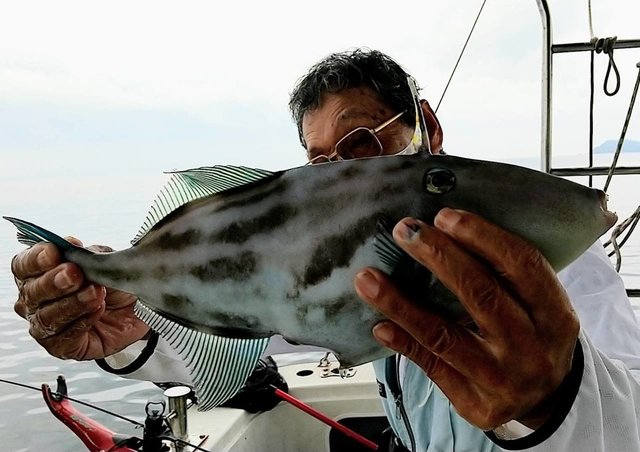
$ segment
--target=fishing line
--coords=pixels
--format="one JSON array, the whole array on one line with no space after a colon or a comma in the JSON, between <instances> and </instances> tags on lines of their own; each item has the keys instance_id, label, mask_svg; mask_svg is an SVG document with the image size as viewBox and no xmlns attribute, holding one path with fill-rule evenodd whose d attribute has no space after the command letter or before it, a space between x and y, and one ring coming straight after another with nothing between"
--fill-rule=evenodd
<instances>
[{"instance_id":1,"label":"fishing line","mask_svg":"<svg viewBox=\"0 0 640 452\"><path fill-rule=\"evenodd\" d=\"M96 410L120 419L131 423L144 429L144 424L126 417L94 405L59 393L51 390L51 394L57 397L63 398L78 404L89 407ZM0 382L36 391L41 393L42 389L34 386L13 381L0 378ZM208 452L208 450L178 438L163 438L169 441L177 442L189 447L193 448L193 450L198 450ZM123 443L120 442L114 445L114 447L120 447Z\"/></svg>"},{"instance_id":2,"label":"fishing line","mask_svg":"<svg viewBox=\"0 0 640 452\"><path fill-rule=\"evenodd\" d=\"M468 44L471 37L485 5L487 0L484 0L481 6L474 22L463 47L460 53L456 63L445 87L436 107L435 112L437 113L443 99L445 95L455 73L459 64Z\"/></svg>"},{"instance_id":3,"label":"fishing line","mask_svg":"<svg viewBox=\"0 0 640 452\"><path fill-rule=\"evenodd\" d=\"M141 423L118 414L91 404L54 391L51 391L52 394L58 397L66 399L71 401L94 409L101 412L105 413L120 419L131 423L139 427L144 427L144 424ZM22 387L25 388L34 390L38 392L42 392L41 388L25 384L3 379L0 378L0 382Z\"/></svg>"}]
</instances>

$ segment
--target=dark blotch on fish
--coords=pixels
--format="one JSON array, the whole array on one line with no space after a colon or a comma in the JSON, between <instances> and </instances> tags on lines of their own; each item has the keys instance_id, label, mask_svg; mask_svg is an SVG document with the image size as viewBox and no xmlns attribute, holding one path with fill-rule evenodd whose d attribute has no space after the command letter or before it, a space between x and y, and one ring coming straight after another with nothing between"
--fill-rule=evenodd
<instances>
[{"instance_id":1,"label":"dark blotch on fish","mask_svg":"<svg viewBox=\"0 0 640 452\"><path fill-rule=\"evenodd\" d=\"M170 232L166 232L159 236L155 241L159 249L166 250L180 250L180 249L199 244L201 240L201 235L199 230L191 229L179 234L171 234Z\"/></svg>"},{"instance_id":2,"label":"dark blotch on fish","mask_svg":"<svg viewBox=\"0 0 640 452\"><path fill-rule=\"evenodd\" d=\"M361 167L357 165L349 165L343 170L342 170L340 174L343 179L347 180L359 177L363 174L363 171Z\"/></svg>"},{"instance_id":3,"label":"dark blotch on fish","mask_svg":"<svg viewBox=\"0 0 640 452\"><path fill-rule=\"evenodd\" d=\"M183 295L163 294L162 299L165 305L171 305L173 310L176 307L185 307L192 304L192 301L187 297Z\"/></svg>"},{"instance_id":4,"label":"dark blotch on fish","mask_svg":"<svg viewBox=\"0 0 640 452\"><path fill-rule=\"evenodd\" d=\"M393 195L397 196L406 197L408 192L407 187L396 184L382 184L379 188L372 192L370 198L372 202L377 203L381 198L385 198ZM417 184L421 183L421 181L418 181Z\"/></svg>"},{"instance_id":5,"label":"dark blotch on fish","mask_svg":"<svg viewBox=\"0 0 640 452\"><path fill-rule=\"evenodd\" d=\"M243 315L241 316L217 311L209 313L215 322L221 325L212 329L214 334L234 338L257 338L269 336L274 332L270 331L263 331L264 329L258 316Z\"/></svg>"},{"instance_id":6,"label":"dark blotch on fish","mask_svg":"<svg viewBox=\"0 0 640 452\"><path fill-rule=\"evenodd\" d=\"M330 303L324 305L325 309L326 319L331 318L340 314L340 313L353 299L353 295L344 295Z\"/></svg>"},{"instance_id":7,"label":"dark blotch on fish","mask_svg":"<svg viewBox=\"0 0 640 452\"><path fill-rule=\"evenodd\" d=\"M228 209L240 207L244 209L251 208L252 205L260 202L271 197L273 195L280 194L284 192L289 184L285 181L281 179L276 183L269 187L261 187L261 189L257 191L249 191L246 193L240 193L245 196L242 196L231 199L227 199L225 203L215 208L211 213L221 212ZM222 193L226 195L232 194L239 189L232 189ZM262 185L271 180L271 178L268 178L255 183ZM274 178L282 176L278 173L272 177L274 177ZM242 190L246 190L246 185Z\"/></svg>"},{"instance_id":8,"label":"dark blotch on fish","mask_svg":"<svg viewBox=\"0 0 640 452\"><path fill-rule=\"evenodd\" d=\"M211 260L205 265L194 267L189 273L203 281L217 281L227 279L238 281L246 281L253 275L257 265L257 261L255 253L248 251L244 251L236 258L225 257Z\"/></svg>"},{"instance_id":9,"label":"dark blotch on fish","mask_svg":"<svg viewBox=\"0 0 640 452\"><path fill-rule=\"evenodd\" d=\"M240 244L245 242L255 235L274 232L272 230L284 224L296 215L297 209L289 205L277 205L261 216L244 221L234 223L228 226L224 229L211 235L208 242L215 244L219 242Z\"/></svg>"},{"instance_id":10,"label":"dark blotch on fish","mask_svg":"<svg viewBox=\"0 0 640 452\"><path fill-rule=\"evenodd\" d=\"M159 280L164 281L170 276L170 272L168 267L164 264L160 264L160 265L152 270L152 276L155 278Z\"/></svg>"},{"instance_id":11,"label":"dark blotch on fish","mask_svg":"<svg viewBox=\"0 0 640 452\"><path fill-rule=\"evenodd\" d=\"M108 268L103 268L97 267L91 270L95 276L107 278L110 281L114 282L119 281L135 281L141 279L143 274L141 270L130 269Z\"/></svg>"},{"instance_id":12,"label":"dark blotch on fish","mask_svg":"<svg viewBox=\"0 0 640 452\"><path fill-rule=\"evenodd\" d=\"M413 160L401 159L397 159L399 160L397 165L389 165L385 170L385 174L393 174L397 172L401 172L404 174L406 174L405 170L407 170L414 166L415 162Z\"/></svg>"},{"instance_id":13,"label":"dark blotch on fish","mask_svg":"<svg viewBox=\"0 0 640 452\"><path fill-rule=\"evenodd\" d=\"M307 324L309 323L308 319L309 311L320 309L324 311L325 317L325 322L330 321L342 313L344 309L349 307L349 304L353 302L354 296L350 294L345 294L336 299L324 300L311 304L305 304L297 307L296 314L297 319L303 324Z\"/></svg>"},{"instance_id":14,"label":"dark blotch on fish","mask_svg":"<svg viewBox=\"0 0 640 452\"><path fill-rule=\"evenodd\" d=\"M318 245L314 251L309 265L306 269L302 280L302 284L305 288L317 284L321 281L328 278L334 269L348 266L353 256L357 250L371 234L371 229L375 229L378 216L377 213L375 216L361 219L346 231L340 234L335 234L329 237Z\"/></svg>"}]
</instances>

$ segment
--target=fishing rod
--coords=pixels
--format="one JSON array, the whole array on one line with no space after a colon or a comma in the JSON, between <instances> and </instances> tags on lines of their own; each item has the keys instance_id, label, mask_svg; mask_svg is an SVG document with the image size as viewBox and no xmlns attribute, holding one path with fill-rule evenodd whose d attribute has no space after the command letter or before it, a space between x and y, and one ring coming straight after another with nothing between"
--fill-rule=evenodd
<instances>
[{"instance_id":1,"label":"fishing rod","mask_svg":"<svg viewBox=\"0 0 640 452\"><path fill-rule=\"evenodd\" d=\"M337 422L309 405L281 390L274 385L270 385L271 389L273 389L276 396L317 419L318 420L335 429L364 446L368 449L376 451L379 447L379 445L361 435L345 426Z\"/></svg>"}]
</instances>

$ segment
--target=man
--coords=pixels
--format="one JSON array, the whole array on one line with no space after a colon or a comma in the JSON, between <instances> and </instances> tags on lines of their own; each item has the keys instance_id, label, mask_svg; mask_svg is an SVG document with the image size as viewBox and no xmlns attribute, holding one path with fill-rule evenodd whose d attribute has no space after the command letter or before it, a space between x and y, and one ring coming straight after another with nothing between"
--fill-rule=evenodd
<instances>
[{"instance_id":1,"label":"man","mask_svg":"<svg viewBox=\"0 0 640 452\"><path fill-rule=\"evenodd\" d=\"M404 297L380 270L367 268L358 273L354 283L359 296L390 319L374 326L373 334L382 344L404 355L397 363L375 362L376 374L386 394L383 404L400 443L411 450L489 450L534 448L538 450L640 450L639 415L640 335L624 287L598 243L557 276L539 252L520 239L470 213L443 208L431 226L407 217L394 227L394 238L406 252L431 270L461 300L479 328L473 330L448 323ZM407 154L426 148L437 154L442 150L443 132L427 101L417 102L413 83L401 67L380 52L359 50L329 56L312 68L296 87L289 103L310 163L377 155ZM160 381L190 381L185 369L172 351L132 314L133 296L90 284L75 265L61 262L58 252L50 245L40 244L17 255L11 264L20 292L15 311L29 320L30 334L54 356L83 360L107 358L103 366L129 376Z\"/></svg>"}]
</instances>

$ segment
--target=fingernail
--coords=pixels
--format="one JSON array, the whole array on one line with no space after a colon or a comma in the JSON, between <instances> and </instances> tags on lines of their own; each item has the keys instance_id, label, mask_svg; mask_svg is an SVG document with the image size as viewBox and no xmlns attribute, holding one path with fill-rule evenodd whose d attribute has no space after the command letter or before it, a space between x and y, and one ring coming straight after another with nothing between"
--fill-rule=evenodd
<instances>
[{"instance_id":1,"label":"fingernail","mask_svg":"<svg viewBox=\"0 0 640 452\"><path fill-rule=\"evenodd\" d=\"M398 222L394 229L395 235L402 240L409 241L418 235L421 229L419 224L416 220L412 219L405 219L399 222Z\"/></svg>"},{"instance_id":2,"label":"fingernail","mask_svg":"<svg viewBox=\"0 0 640 452\"><path fill-rule=\"evenodd\" d=\"M55 275L54 280L54 285L59 289L63 290L68 288L72 286L74 284L73 283L69 277L69 276L65 270L61 270Z\"/></svg>"},{"instance_id":3,"label":"fingernail","mask_svg":"<svg viewBox=\"0 0 640 452\"><path fill-rule=\"evenodd\" d=\"M439 211L434 220L434 225L440 229L446 231L452 230L456 224L460 221L461 217L460 213L454 209L448 208L444 208Z\"/></svg>"},{"instance_id":4,"label":"fingernail","mask_svg":"<svg viewBox=\"0 0 640 452\"><path fill-rule=\"evenodd\" d=\"M377 297L380 289L379 283L375 277L371 272L367 271L363 271L356 274L356 286L358 290L361 294L367 298L373 299Z\"/></svg>"},{"instance_id":5,"label":"fingernail","mask_svg":"<svg viewBox=\"0 0 640 452\"><path fill-rule=\"evenodd\" d=\"M46 249L43 249L38 255L36 259L38 264L41 268L47 268L51 266L51 259Z\"/></svg>"},{"instance_id":6,"label":"fingernail","mask_svg":"<svg viewBox=\"0 0 640 452\"><path fill-rule=\"evenodd\" d=\"M373 326L372 333L377 340L381 342L385 345L387 345L391 343L393 339L393 332L391 327L385 322L381 322Z\"/></svg>"},{"instance_id":7,"label":"fingernail","mask_svg":"<svg viewBox=\"0 0 640 452\"><path fill-rule=\"evenodd\" d=\"M89 285L89 286L79 292L78 291L77 297L80 302L84 302L85 303L94 300L97 296L95 288L93 285Z\"/></svg>"}]
</instances>

